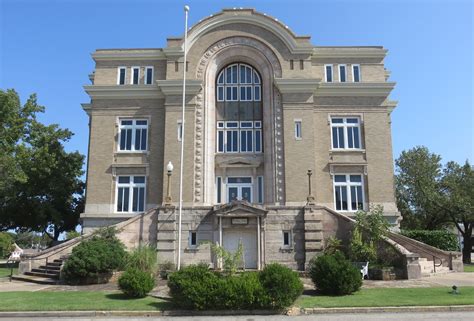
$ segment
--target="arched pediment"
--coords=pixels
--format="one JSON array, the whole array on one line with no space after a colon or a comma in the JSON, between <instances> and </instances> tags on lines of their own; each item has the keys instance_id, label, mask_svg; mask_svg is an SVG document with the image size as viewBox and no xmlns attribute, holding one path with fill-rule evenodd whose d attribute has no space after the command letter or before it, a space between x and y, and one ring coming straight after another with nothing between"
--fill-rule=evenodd
<instances>
[{"instance_id":1,"label":"arched pediment","mask_svg":"<svg viewBox=\"0 0 474 321\"><path fill-rule=\"evenodd\" d=\"M253 9L225 9L217 14L208 17L200 21L191 28L188 32L188 48L191 48L196 41L203 35L217 28L230 24L247 24L260 27L272 33L282 41L287 47L290 53L295 54L310 54L314 48L309 41L310 36L297 36L285 25L280 22L276 19L264 14L257 12ZM182 39L173 38L180 41L180 49L183 50L183 43Z\"/></svg>"}]
</instances>

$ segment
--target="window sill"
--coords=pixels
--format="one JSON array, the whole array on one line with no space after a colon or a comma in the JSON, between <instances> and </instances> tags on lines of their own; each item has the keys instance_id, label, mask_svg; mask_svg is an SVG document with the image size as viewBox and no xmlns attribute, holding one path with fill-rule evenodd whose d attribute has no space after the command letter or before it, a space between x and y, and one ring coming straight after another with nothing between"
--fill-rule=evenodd
<instances>
[{"instance_id":1,"label":"window sill","mask_svg":"<svg viewBox=\"0 0 474 321\"><path fill-rule=\"evenodd\" d=\"M149 154L149 151L147 150L143 150L145 151L115 151L115 154Z\"/></svg>"},{"instance_id":2,"label":"window sill","mask_svg":"<svg viewBox=\"0 0 474 321\"><path fill-rule=\"evenodd\" d=\"M190 253L194 253L199 252L199 248L197 246L195 247L188 247L184 249L184 252Z\"/></svg>"},{"instance_id":3,"label":"window sill","mask_svg":"<svg viewBox=\"0 0 474 321\"><path fill-rule=\"evenodd\" d=\"M366 150L364 149L330 149L329 152L332 153L346 153L350 152L357 153L366 153Z\"/></svg>"},{"instance_id":4,"label":"window sill","mask_svg":"<svg viewBox=\"0 0 474 321\"><path fill-rule=\"evenodd\" d=\"M291 253L295 250L293 248L289 247L281 247L279 250L280 252L285 253Z\"/></svg>"}]
</instances>

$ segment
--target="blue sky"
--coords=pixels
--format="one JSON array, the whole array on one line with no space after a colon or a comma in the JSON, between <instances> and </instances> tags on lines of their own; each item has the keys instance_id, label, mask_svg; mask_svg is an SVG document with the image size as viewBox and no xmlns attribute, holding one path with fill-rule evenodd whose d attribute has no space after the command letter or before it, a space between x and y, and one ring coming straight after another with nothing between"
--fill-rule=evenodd
<instances>
[{"instance_id":1,"label":"blue sky","mask_svg":"<svg viewBox=\"0 0 474 321\"><path fill-rule=\"evenodd\" d=\"M473 2L468 0L424 1L420 0L404 1L295 1L219 1L177 0L173 1L155 0L0 0L0 89L15 88L24 100L31 93L37 93L39 102L46 107L46 113L39 118L46 123L56 123L73 131L75 135L67 145L67 149L87 153L88 119L80 104L90 101L81 86L89 83L88 75L95 67L90 55L96 48L150 48L165 47L167 36L180 36L183 32L183 4L190 4L190 25L224 7L253 7L277 18L298 34L311 35L313 45L382 45L390 50L385 67L392 71L390 80L398 82L391 98L400 102L392 117L392 127L394 158L398 157L401 151L417 145L425 145L433 152L440 154L444 161L453 160L461 163L468 159L473 161Z\"/></svg>"}]
</instances>

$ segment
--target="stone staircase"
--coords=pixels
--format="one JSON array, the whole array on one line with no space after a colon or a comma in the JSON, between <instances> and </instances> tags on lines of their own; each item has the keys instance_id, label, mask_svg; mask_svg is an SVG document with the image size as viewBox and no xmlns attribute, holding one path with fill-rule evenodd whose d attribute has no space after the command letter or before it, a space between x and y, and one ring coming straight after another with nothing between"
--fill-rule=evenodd
<instances>
[{"instance_id":1,"label":"stone staircase","mask_svg":"<svg viewBox=\"0 0 474 321\"><path fill-rule=\"evenodd\" d=\"M27 271L22 274L13 276L12 278L13 280L29 282L40 284L58 284L60 277L60 271L64 261L63 259L56 259L51 262L46 263L46 265L42 265L37 268L33 268L31 271Z\"/></svg>"}]
</instances>

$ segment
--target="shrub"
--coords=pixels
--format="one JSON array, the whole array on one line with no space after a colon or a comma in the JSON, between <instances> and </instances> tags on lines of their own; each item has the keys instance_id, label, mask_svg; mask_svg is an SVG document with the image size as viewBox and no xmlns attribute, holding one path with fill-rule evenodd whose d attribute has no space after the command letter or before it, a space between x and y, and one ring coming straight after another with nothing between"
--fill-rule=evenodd
<instances>
[{"instance_id":1,"label":"shrub","mask_svg":"<svg viewBox=\"0 0 474 321\"><path fill-rule=\"evenodd\" d=\"M119 277L118 282L119 287L127 296L132 297L140 298L144 297L153 289L155 285L155 281L153 275L148 272L142 271L136 268L129 268Z\"/></svg>"},{"instance_id":2,"label":"shrub","mask_svg":"<svg viewBox=\"0 0 474 321\"><path fill-rule=\"evenodd\" d=\"M350 294L356 291L361 287L362 283L360 272L352 263L345 258L342 253L338 252L332 255L324 255L313 258L310 262L309 274L318 291L324 294L335 295L343 295Z\"/></svg>"},{"instance_id":3,"label":"shrub","mask_svg":"<svg viewBox=\"0 0 474 321\"><path fill-rule=\"evenodd\" d=\"M190 265L175 272L169 275L168 280L168 285L173 303L180 308L189 309L202 310L217 306L219 301L223 299L218 296L219 281L220 283L219 277L213 272L209 271L208 267L203 265Z\"/></svg>"},{"instance_id":4,"label":"shrub","mask_svg":"<svg viewBox=\"0 0 474 321\"><path fill-rule=\"evenodd\" d=\"M456 235L446 230L402 230L401 234L408 237L438 248L442 250L449 251L459 251L459 246L458 241Z\"/></svg>"},{"instance_id":5,"label":"shrub","mask_svg":"<svg viewBox=\"0 0 474 321\"><path fill-rule=\"evenodd\" d=\"M14 249L13 238L11 234L6 232L0 232L0 258L8 257Z\"/></svg>"},{"instance_id":6,"label":"shrub","mask_svg":"<svg viewBox=\"0 0 474 321\"><path fill-rule=\"evenodd\" d=\"M125 262L126 254L123 244L109 231L100 232L88 240L82 242L73 249L71 256L67 259L62 271L66 282L71 283L98 283L101 275L123 268Z\"/></svg>"},{"instance_id":7,"label":"shrub","mask_svg":"<svg viewBox=\"0 0 474 321\"><path fill-rule=\"evenodd\" d=\"M173 303L180 308L200 310L211 309L259 309L274 308L279 309L291 305L298 296L302 293L303 287L296 272L278 264L271 264L261 272L245 272L237 275L219 274L208 270L206 265L191 265L171 274L168 278L168 284Z\"/></svg>"},{"instance_id":8,"label":"shrub","mask_svg":"<svg viewBox=\"0 0 474 321\"><path fill-rule=\"evenodd\" d=\"M157 271L157 256L156 249L152 247L148 246L139 246L132 251L128 256L126 265L128 269L133 268L155 275Z\"/></svg>"},{"instance_id":9,"label":"shrub","mask_svg":"<svg viewBox=\"0 0 474 321\"><path fill-rule=\"evenodd\" d=\"M297 273L286 267L277 263L273 263L266 266L260 274L260 281L270 301L271 308L281 309L289 306L303 293L303 285Z\"/></svg>"}]
</instances>

